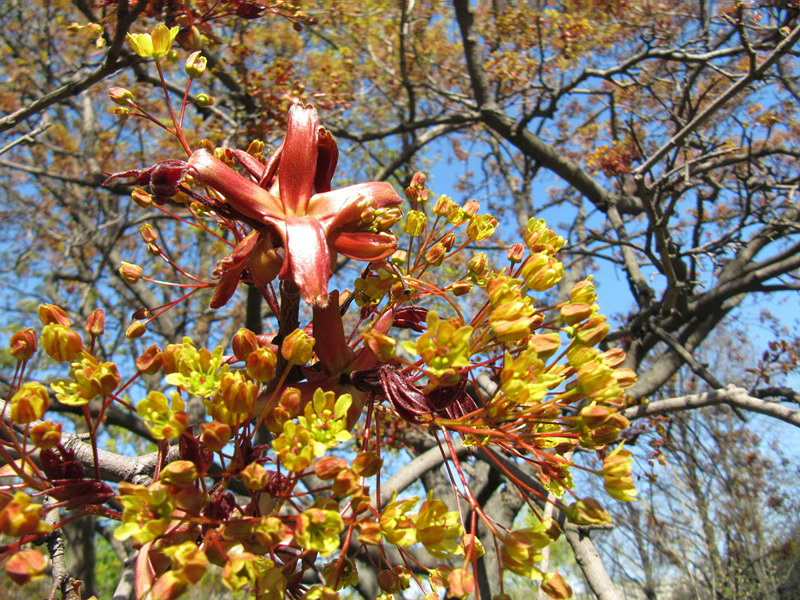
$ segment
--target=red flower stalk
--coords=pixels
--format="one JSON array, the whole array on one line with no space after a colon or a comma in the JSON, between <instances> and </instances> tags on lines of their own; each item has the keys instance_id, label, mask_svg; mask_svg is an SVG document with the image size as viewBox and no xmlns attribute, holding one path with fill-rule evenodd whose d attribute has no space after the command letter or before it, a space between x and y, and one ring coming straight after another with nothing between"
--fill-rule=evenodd
<instances>
[{"instance_id":1,"label":"red flower stalk","mask_svg":"<svg viewBox=\"0 0 800 600\"><path fill-rule=\"evenodd\" d=\"M321 127L315 108L298 104L291 107L288 118L287 134L284 141L265 166L247 153L235 150L234 154L257 181L242 176L204 149L196 150L181 169L175 169L175 161L169 161L169 169L152 168L113 175L108 180L118 177L135 177L134 182L140 184L146 179L159 175L159 181L149 181L160 201L170 192L176 193L180 178L186 171L197 181L215 190L224 201L208 200L208 206L223 217L237 220L252 226L254 231L239 241L230 256L220 261L217 270L220 278L211 306L215 308L224 305L233 294L246 268L255 286L264 286L276 277L293 280L297 285L305 301L316 306L326 306L328 299L328 281L331 275L331 266L337 252L358 260L373 261L387 257L395 251L397 239L387 231L400 217L400 198L388 183L370 182L332 190L331 181L338 159L336 142L328 131ZM162 180L165 173L169 174L172 185Z\"/></svg>"}]
</instances>

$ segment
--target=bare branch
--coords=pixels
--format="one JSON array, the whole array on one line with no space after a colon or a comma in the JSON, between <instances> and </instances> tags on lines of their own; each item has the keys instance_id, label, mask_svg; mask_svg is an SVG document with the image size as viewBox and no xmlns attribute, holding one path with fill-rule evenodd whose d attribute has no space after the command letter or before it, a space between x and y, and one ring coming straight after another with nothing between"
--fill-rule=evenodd
<instances>
[{"instance_id":1,"label":"bare branch","mask_svg":"<svg viewBox=\"0 0 800 600\"><path fill-rule=\"evenodd\" d=\"M676 397L638 405L624 410L622 414L630 420L652 417L709 406L724 404L773 417L800 428L800 412L788 408L774 402L769 402L751 396L747 390L733 385L729 385L721 389L699 394Z\"/></svg>"},{"instance_id":2,"label":"bare branch","mask_svg":"<svg viewBox=\"0 0 800 600\"><path fill-rule=\"evenodd\" d=\"M46 94L33 102L11 114L0 119L0 133L12 128L26 119L56 103L76 95L108 77L110 75L131 64L132 57L121 48L129 27L147 5L147 0L139 0L132 10L128 11L128 2L118 2L118 13L117 27L112 44L102 64L91 72L68 83Z\"/></svg>"},{"instance_id":3,"label":"bare branch","mask_svg":"<svg viewBox=\"0 0 800 600\"><path fill-rule=\"evenodd\" d=\"M712 116L720 110L740 92L744 90L749 84L763 76L768 69L782 56L791 50L800 37L800 25L797 25L760 64L756 66L732 85L724 92L718 96L703 110L699 113L677 133L657 150L641 165L634 170L634 174L640 176L648 172L665 157L668 152L675 147L680 145L687 136L695 131Z\"/></svg>"},{"instance_id":4,"label":"bare branch","mask_svg":"<svg viewBox=\"0 0 800 600\"><path fill-rule=\"evenodd\" d=\"M158 457L158 452L149 453L144 455L134 457L122 455L98 448L97 452L101 479L114 482L124 481L144 485L150 485ZM66 434L61 437L65 448L73 450L76 458L87 472L94 472L93 450L91 444L85 442L78 434ZM10 409L6 406L8 402L0 400L0 412L3 416L4 420L10 423ZM165 464L179 459L178 446L171 446ZM34 421L30 424L31 428L42 421ZM34 459L38 455L33 454Z\"/></svg>"},{"instance_id":5,"label":"bare branch","mask_svg":"<svg viewBox=\"0 0 800 600\"><path fill-rule=\"evenodd\" d=\"M571 524L567 524L564 529L565 536L573 551L576 559L592 591L599 600L621 600L622 598L615 588L591 539L588 531Z\"/></svg>"}]
</instances>

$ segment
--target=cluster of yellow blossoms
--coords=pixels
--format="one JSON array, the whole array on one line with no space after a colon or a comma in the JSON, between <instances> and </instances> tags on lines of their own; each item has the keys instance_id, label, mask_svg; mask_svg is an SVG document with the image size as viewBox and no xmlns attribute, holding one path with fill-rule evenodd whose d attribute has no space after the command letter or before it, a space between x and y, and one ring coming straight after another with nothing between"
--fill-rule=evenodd
<instances>
[{"instance_id":1,"label":"cluster of yellow blossoms","mask_svg":"<svg viewBox=\"0 0 800 600\"><path fill-rule=\"evenodd\" d=\"M344 336L342 316L345 306L314 306L313 329L297 328L276 345L244 329L233 336L233 354L197 347L189 337L162 350L153 345L136 358L137 375L162 375L166 390L149 392L134 407L163 453L177 439L182 458L169 463L160 462L150 485L120 482L115 495L123 511L91 509L121 521L115 536L134 540L154 568L136 581L140 591L161 598L177 597L199 580L210 564L220 565L222 581L232 590L250 588L256 597L336 598L338 590L354 585L358 577L351 549L390 545L401 550L418 545L442 563L427 570L416 565L381 563L377 578L384 600L396 596L426 573L430 598L446 587L451 595L466 596L476 587L469 565L486 551L461 514L434 496L379 499L383 460L377 415L429 428L447 453L456 441L528 463L570 521L583 526L608 523L611 519L598 501L573 494L571 453L579 448L599 452L606 489L613 498L629 502L635 498L629 451L612 446L629 423L619 412L635 374L623 367L624 353L615 349L600 351L597 346L609 331L590 278L568 290L569 300L539 304L532 294L555 289L565 272L557 256L565 241L534 218L523 233L524 243L509 247L506 268L494 270L485 252L466 253L493 235L498 222L471 201L462 207L442 196L427 210L424 179L417 175L406 193L413 206L400 228L408 234L408 246L387 260L376 261L355 282L352 296L361 309L354 332ZM43 328L38 340L32 329L21 330L11 339L11 353L24 366L40 345L53 360L70 365L68 376L49 385L61 403L80 407L98 399L104 411L126 391L116 364L97 359L93 342L103 329L99 313L86 324L87 343L62 309L47 304L39 310ZM476 506L472 507L499 537L498 552L505 569L541 581L541 588L553 598L569 598L569 587L558 574L538 570L542 552L561 532L553 519L522 530L501 530ZM51 401L45 385L19 381L4 419L30 428L29 438L37 449L66 461L59 425L42 419ZM50 530L42 521L42 510L24 491L0 489L0 533L20 540L15 550ZM44 493L57 484L36 467L17 473L27 486ZM190 397L203 398L210 421L190 424L185 407ZM319 559L322 583L303 585L302 575ZM418 332L400 346L389 330L393 325ZM268 443L257 446L253 440L261 425L272 434ZM33 462L27 448L20 445L23 462ZM477 385L480 374L488 374L491 385Z\"/></svg>"}]
</instances>

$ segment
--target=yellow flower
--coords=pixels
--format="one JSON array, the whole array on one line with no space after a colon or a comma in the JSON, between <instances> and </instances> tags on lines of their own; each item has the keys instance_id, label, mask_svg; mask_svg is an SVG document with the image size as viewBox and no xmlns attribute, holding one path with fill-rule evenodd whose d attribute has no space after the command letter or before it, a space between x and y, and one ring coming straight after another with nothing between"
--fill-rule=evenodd
<instances>
[{"instance_id":1,"label":"yellow flower","mask_svg":"<svg viewBox=\"0 0 800 600\"><path fill-rule=\"evenodd\" d=\"M565 272L562 263L548 254L541 252L531 254L531 255L522 267L521 275L524 280L526 285L531 289L538 291L544 291L556 285L563 277Z\"/></svg>"},{"instance_id":2,"label":"yellow flower","mask_svg":"<svg viewBox=\"0 0 800 600\"><path fill-rule=\"evenodd\" d=\"M557 570L545 575L541 584L541 590L545 592L549 597L555 600L565 600L573 597L573 591Z\"/></svg>"},{"instance_id":3,"label":"yellow flower","mask_svg":"<svg viewBox=\"0 0 800 600\"><path fill-rule=\"evenodd\" d=\"M51 529L40 518L40 513L43 505L33 503L28 495L21 491L16 491L13 496L6 494L0 495L0 534L16 537L21 537L32 534L46 532Z\"/></svg>"},{"instance_id":4,"label":"yellow flower","mask_svg":"<svg viewBox=\"0 0 800 600\"><path fill-rule=\"evenodd\" d=\"M421 505L419 513L415 519L416 534L417 538L434 557L445 558L450 554L455 553L460 549L460 541L463 531L457 511L447 511L447 506L442 502L432 498L432 492L429 492L427 500Z\"/></svg>"},{"instance_id":5,"label":"yellow flower","mask_svg":"<svg viewBox=\"0 0 800 600\"><path fill-rule=\"evenodd\" d=\"M469 343L473 328L467 325L459 326L451 320L441 320L436 312L431 310L426 315L427 331L418 338L416 342L405 342L404 347L411 352L415 352L421 356L428 369L434 376L441 377L455 375L455 368L470 366L469 358L471 353Z\"/></svg>"},{"instance_id":6,"label":"yellow flower","mask_svg":"<svg viewBox=\"0 0 800 600\"><path fill-rule=\"evenodd\" d=\"M258 393L258 385L254 382L245 380L240 372L227 372L222 374L219 381L219 388L215 396L206 402L211 416L215 420L233 427L238 425L252 418Z\"/></svg>"},{"instance_id":7,"label":"yellow flower","mask_svg":"<svg viewBox=\"0 0 800 600\"><path fill-rule=\"evenodd\" d=\"M171 521L171 516L177 501L167 486L160 482L155 482L148 487L122 482L119 485L119 494L118 499L124 508L121 525L115 530L114 535L118 540L123 540L133 537L138 543L143 544L156 538L165 532Z\"/></svg>"},{"instance_id":8,"label":"yellow flower","mask_svg":"<svg viewBox=\"0 0 800 600\"><path fill-rule=\"evenodd\" d=\"M408 546L416 542L416 530L412 519L407 513L418 503L419 497L413 497L405 500L391 502L383 509L380 519L380 527L383 538L389 543L398 546Z\"/></svg>"},{"instance_id":9,"label":"yellow flower","mask_svg":"<svg viewBox=\"0 0 800 600\"><path fill-rule=\"evenodd\" d=\"M326 449L334 447L343 442L348 441L353 437L347 428L347 414L352 402L351 394L343 394L337 398L333 391L324 392L321 388L316 388L312 401L307 404L304 410L304 414L298 418L299 424L313 434L315 442L314 447L314 456L322 456Z\"/></svg>"},{"instance_id":10,"label":"yellow flower","mask_svg":"<svg viewBox=\"0 0 800 600\"><path fill-rule=\"evenodd\" d=\"M10 416L13 421L24 424L33 422L41 418L49 407L49 398L47 390L44 385L36 382L28 382L23 385L14 395L11 399L11 405Z\"/></svg>"},{"instance_id":11,"label":"yellow flower","mask_svg":"<svg viewBox=\"0 0 800 600\"><path fill-rule=\"evenodd\" d=\"M190 583L196 583L201 579L206 570L208 559L203 551L193 542L187 541L175 546L171 546L164 549L164 553L172 560L172 571L176 573L180 579L185 580Z\"/></svg>"},{"instance_id":12,"label":"yellow flower","mask_svg":"<svg viewBox=\"0 0 800 600\"><path fill-rule=\"evenodd\" d=\"M190 337L184 337L182 344L170 344L164 354L164 371L168 373L166 379L167 383L181 388L193 395L208 398L217 393L220 387L221 378L229 371L228 365L223 363L223 347L218 347L212 352L205 348L197 349Z\"/></svg>"},{"instance_id":13,"label":"yellow flower","mask_svg":"<svg viewBox=\"0 0 800 600\"><path fill-rule=\"evenodd\" d=\"M543 524L539 524L535 527L517 530L510 533L502 540L501 557L503 565L506 569L516 574L533 579L542 579L542 572L534 565L543 558L541 550L548 546L552 540L548 535Z\"/></svg>"},{"instance_id":14,"label":"yellow flower","mask_svg":"<svg viewBox=\"0 0 800 600\"><path fill-rule=\"evenodd\" d=\"M467 227L467 235L474 241L481 241L493 235L498 225L498 221L494 216L487 214L477 215L473 217Z\"/></svg>"},{"instance_id":15,"label":"yellow flower","mask_svg":"<svg viewBox=\"0 0 800 600\"><path fill-rule=\"evenodd\" d=\"M176 26L168 29L163 23L159 23L154 29L152 33L136 34L128 33L126 37L128 41L135 53L144 58L161 58L169 52L180 28Z\"/></svg>"},{"instance_id":16,"label":"yellow flower","mask_svg":"<svg viewBox=\"0 0 800 600\"><path fill-rule=\"evenodd\" d=\"M623 444L620 444L615 450L606 456L603 465L603 475L605 488L608 494L616 499L624 502L628 502L636 500L637 492L633 483L632 470L632 466L633 460L631 452L623 449Z\"/></svg>"},{"instance_id":17,"label":"yellow flower","mask_svg":"<svg viewBox=\"0 0 800 600\"><path fill-rule=\"evenodd\" d=\"M76 332L70 329L68 325L63 325L56 323L49 323L44 327L40 336L40 344L48 355L55 360L61 362L70 362L74 360L83 349L83 345L80 335Z\"/></svg>"},{"instance_id":18,"label":"yellow flower","mask_svg":"<svg viewBox=\"0 0 800 600\"><path fill-rule=\"evenodd\" d=\"M315 340L301 329L296 329L285 338L282 344L281 349L282 356L290 363L298 365L305 365L312 357Z\"/></svg>"},{"instance_id":19,"label":"yellow flower","mask_svg":"<svg viewBox=\"0 0 800 600\"><path fill-rule=\"evenodd\" d=\"M121 381L116 365L111 362L100 362L92 355L87 352L82 352L79 360L72 363L70 373L72 380L63 380L51 383L51 387L55 392L59 401L70 406L81 406L86 404L95 397L107 395L114 391ZM47 327L59 327L54 324Z\"/></svg>"},{"instance_id":20,"label":"yellow flower","mask_svg":"<svg viewBox=\"0 0 800 600\"><path fill-rule=\"evenodd\" d=\"M426 214L420 211L411 210L407 213L406 220L403 228L406 233L411 236L419 236L424 231L427 220Z\"/></svg>"},{"instance_id":21,"label":"yellow flower","mask_svg":"<svg viewBox=\"0 0 800 600\"><path fill-rule=\"evenodd\" d=\"M224 585L233 591L237 591L249 586L258 586L259 590L258 599L263 600L283 600L286 587L286 581L280 569L276 568L274 562L263 557L247 552L243 552L230 557L223 570L222 577Z\"/></svg>"},{"instance_id":22,"label":"yellow flower","mask_svg":"<svg viewBox=\"0 0 800 600\"><path fill-rule=\"evenodd\" d=\"M184 411L184 403L177 393L172 394L171 404L163 393L156 391L151 391L146 398L140 401L136 408L138 413L142 418L156 439L170 439L178 436L186 429L189 419Z\"/></svg>"},{"instance_id":23,"label":"yellow flower","mask_svg":"<svg viewBox=\"0 0 800 600\"><path fill-rule=\"evenodd\" d=\"M614 521L609 514L595 498L587 497L570 504L565 512L568 520L576 525L591 526L600 526L610 524Z\"/></svg>"},{"instance_id":24,"label":"yellow flower","mask_svg":"<svg viewBox=\"0 0 800 600\"><path fill-rule=\"evenodd\" d=\"M206 69L207 65L207 58L202 56L201 55L201 51L198 50L189 55L185 64L185 71L191 78L198 78L202 76Z\"/></svg>"},{"instance_id":25,"label":"yellow flower","mask_svg":"<svg viewBox=\"0 0 800 600\"><path fill-rule=\"evenodd\" d=\"M53 423L54 422L46 421L37 424L32 427L30 432L33 443L40 449L48 449L53 448L61 442L62 425Z\"/></svg>"},{"instance_id":26,"label":"yellow flower","mask_svg":"<svg viewBox=\"0 0 800 600\"><path fill-rule=\"evenodd\" d=\"M299 472L309 467L315 455L315 442L313 434L304 427L292 421L286 421L283 425L283 432L272 443L273 448L284 467L294 472Z\"/></svg>"},{"instance_id":27,"label":"yellow flower","mask_svg":"<svg viewBox=\"0 0 800 600\"><path fill-rule=\"evenodd\" d=\"M317 551L324 556L328 556L340 547L339 535L344 528L344 522L337 511L318 508L310 508L299 515L295 531L295 540L303 549Z\"/></svg>"},{"instance_id":28,"label":"yellow flower","mask_svg":"<svg viewBox=\"0 0 800 600\"><path fill-rule=\"evenodd\" d=\"M544 219L539 219L531 218L528 222L524 236L524 241L532 253L537 252L542 252L553 256L562 248L566 240L556 234L546 226Z\"/></svg>"}]
</instances>

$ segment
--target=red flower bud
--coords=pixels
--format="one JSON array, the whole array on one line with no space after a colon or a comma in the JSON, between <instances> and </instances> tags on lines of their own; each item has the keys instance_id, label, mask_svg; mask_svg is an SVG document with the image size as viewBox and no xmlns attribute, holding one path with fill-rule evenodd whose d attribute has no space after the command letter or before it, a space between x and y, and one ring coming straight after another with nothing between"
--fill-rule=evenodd
<instances>
[{"instance_id":1,"label":"red flower bud","mask_svg":"<svg viewBox=\"0 0 800 600\"><path fill-rule=\"evenodd\" d=\"M353 461L353 468L357 473L363 477L370 477L378 473L383 463L383 459L375 452L371 451L365 451L359 453Z\"/></svg>"},{"instance_id":2,"label":"red flower bud","mask_svg":"<svg viewBox=\"0 0 800 600\"><path fill-rule=\"evenodd\" d=\"M38 307L38 315L43 326L53 323L65 326L69 326L71 322L66 312L57 306L52 304L43 304Z\"/></svg>"},{"instance_id":3,"label":"red flower bud","mask_svg":"<svg viewBox=\"0 0 800 600\"><path fill-rule=\"evenodd\" d=\"M246 361L250 354L260 346L256 334L246 328L242 328L237 331L232 340L232 350L237 359L241 361Z\"/></svg>"},{"instance_id":4,"label":"red flower bud","mask_svg":"<svg viewBox=\"0 0 800 600\"><path fill-rule=\"evenodd\" d=\"M49 397L47 389L41 384L37 382L27 382L12 397L10 403L10 416L13 421L24 424L31 423L41 418L49 406Z\"/></svg>"},{"instance_id":5,"label":"red flower bud","mask_svg":"<svg viewBox=\"0 0 800 600\"><path fill-rule=\"evenodd\" d=\"M10 352L15 359L21 362L29 360L38 349L38 345L35 330L31 328L24 328L14 333L11 338L9 344Z\"/></svg>"},{"instance_id":6,"label":"red flower bud","mask_svg":"<svg viewBox=\"0 0 800 600\"><path fill-rule=\"evenodd\" d=\"M146 351L136 359L136 366L139 371L151 375L157 372L164 365L164 357L159 347L155 345L151 345Z\"/></svg>"},{"instance_id":7,"label":"red flower bud","mask_svg":"<svg viewBox=\"0 0 800 600\"><path fill-rule=\"evenodd\" d=\"M508 249L507 256L510 262L515 263L515 264L521 262L524 257L525 252L525 248L523 244L519 243L515 243Z\"/></svg>"},{"instance_id":8,"label":"red flower bud","mask_svg":"<svg viewBox=\"0 0 800 600\"><path fill-rule=\"evenodd\" d=\"M154 228L149 224L143 224L139 229L140 236L143 241L148 244L155 242L158 238L158 234Z\"/></svg>"},{"instance_id":9,"label":"red flower bud","mask_svg":"<svg viewBox=\"0 0 800 600\"><path fill-rule=\"evenodd\" d=\"M330 480L335 478L339 473L341 471L347 467L347 463L344 459L331 456L323 456L314 466L315 473L321 480Z\"/></svg>"},{"instance_id":10,"label":"red flower bud","mask_svg":"<svg viewBox=\"0 0 800 600\"><path fill-rule=\"evenodd\" d=\"M231 427L225 424L216 421L209 423L202 424L202 430L201 439L208 449L215 452L221 451L227 444L231 437Z\"/></svg>"},{"instance_id":11,"label":"red flower bud","mask_svg":"<svg viewBox=\"0 0 800 600\"><path fill-rule=\"evenodd\" d=\"M249 377L260 382L265 382L269 381L275 377L275 372L277 361L277 355L269 349L264 347L261 347L250 353L247 359L246 366L246 371Z\"/></svg>"},{"instance_id":12,"label":"red flower bud","mask_svg":"<svg viewBox=\"0 0 800 600\"><path fill-rule=\"evenodd\" d=\"M436 243L426 252L425 257L426 262L435 266L437 266L441 264L447 252L446 247L441 243Z\"/></svg>"},{"instance_id":13,"label":"red flower bud","mask_svg":"<svg viewBox=\"0 0 800 600\"><path fill-rule=\"evenodd\" d=\"M97 309L88 316L84 329L92 336L99 336L104 332L105 322L105 312L101 309Z\"/></svg>"},{"instance_id":14,"label":"red flower bud","mask_svg":"<svg viewBox=\"0 0 800 600\"><path fill-rule=\"evenodd\" d=\"M42 450L54 448L61 443L61 439L62 425L53 423L48 421L35 424L30 430L31 438L35 446Z\"/></svg>"},{"instance_id":15,"label":"red flower bud","mask_svg":"<svg viewBox=\"0 0 800 600\"><path fill-rule=\"evenodd\" d=\"M141 279L143 272L142 267L134 264L128 263L123 261L118 271L124 281L129 284L135 284Z\"/></svg>"},{"instance_id":16,"label":"red flower bud","mask_svg":"<svg viewBox=\"0 0 800 600\"><path fill-rule=\"evenodd\" d=\"M301 329L296 329L285 338L281 346L281 352L284 359L293 364L300 365L306 364L311 358L313 351L315 340Z\"/></svg>"},{"instance_id":17,"label":"red flower bud","mask_svg":"<svg viewBox=\"0 0 800 600\"><path fill-rule=\"evenodd\" d=\"M124 88L118 87L113 87L108 90L108 95L111 100L116 104L123 106L127 106L132 103L133 98L133 94L128 90Z\"/></svg>"},{"instance_id":18,"label":"red flower bud","mask_svg":"<svg viewBox=\"0 0 800 600\"><path fill-rule=\"evenodd\" d=\"M16 553L6 562L5 567L6 574L12 581L18 585L24 585L45 572L48 566L47 560L39 551L32 549L25 549Z\"/></svg>"},{"instance_id":19,"label":"red flower bud","mask_svg":"<svg viewBox=\"0 0 800 600\"><path fill-rule=\"evenodd\" d=\"M136 188L132 191L131 196L132 200L139 206L142 208L148 208L152 206L153 202L153 197L148 193L144 190L140 188Z\"/></svg>"},{"instance_id":20,"label":"red flower bud","mask_svg":"<svg viewBox=\"0 0 800 600\"><path fill-rule=\"evenodd\" d=\"M441 238L440 242L448 253L453 248L456 238L453 233L448 233Z\"/></svg>"}]
</instances>

